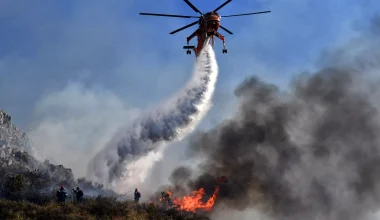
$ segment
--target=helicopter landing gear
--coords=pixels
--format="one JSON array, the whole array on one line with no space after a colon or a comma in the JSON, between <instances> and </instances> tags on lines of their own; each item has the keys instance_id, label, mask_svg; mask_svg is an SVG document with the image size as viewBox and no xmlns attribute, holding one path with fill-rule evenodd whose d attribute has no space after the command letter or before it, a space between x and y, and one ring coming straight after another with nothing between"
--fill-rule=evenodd
<instances>
[{"instance_id":1,"label":"helicopter landing gear","mask_svg":"<svg viewBox=\"0 0 380 220\"><path fill-rule=\"evenodd\" d=\"M187 42L188 51L187 49L186 54L190 55L191 53L189 46L189 42Z\"/></svg>"},{"instance_id":2,"label":"helicopter landing gear","mask_svg":"<svg viewBox=\"0 0 380 220\"><path fill-rule=\"evenodd\" d=\"M196 47L194 46L189 46L189 42L187 42L187 46L184 46L183 49L187 49L186 54L191 54L191 50L189 49L193 49Z\"/></svg>"},{"instance_id":3,"label":"helicopter landing gear","mask_svg":"<svg viewBox=\"0 0 380 220\"><path fill-rule=\"evenodd\" d=\"M225 42L223 40L223 49L222 53L227 53L227 50L225 46Z\"/></svg>"}]
</instances>

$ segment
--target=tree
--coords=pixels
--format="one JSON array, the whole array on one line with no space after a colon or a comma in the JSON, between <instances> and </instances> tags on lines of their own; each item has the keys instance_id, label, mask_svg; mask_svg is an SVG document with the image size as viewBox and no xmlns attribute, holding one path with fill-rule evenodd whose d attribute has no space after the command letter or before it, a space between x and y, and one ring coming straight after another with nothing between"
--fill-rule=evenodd
<instances>
[{"instance_id":1,"label":"tree","mask_svg":"<svg viewBox=\"0 0 380 220\"><path fill-rule=\"evenodd\" d=\"M6 198L7 197L8 199L17 200L21 200L22 198L22 193L24 189L25 183L25 181L23 175L19 174L15 175L17 176L8 176L7 181L6 179L5 185L3 189Z\"/></svg>"}]
</instances>

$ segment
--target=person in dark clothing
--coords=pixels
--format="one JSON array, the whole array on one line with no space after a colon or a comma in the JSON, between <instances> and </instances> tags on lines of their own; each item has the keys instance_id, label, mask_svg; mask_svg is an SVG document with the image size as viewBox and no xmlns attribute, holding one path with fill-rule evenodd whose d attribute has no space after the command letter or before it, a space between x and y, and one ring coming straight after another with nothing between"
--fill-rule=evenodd
<instances>
[{"instance_id":1,"label":"person in dark clothing","mask_svg":"<svg viewBox=\"0 0 380 220\"><path fill-rule=\"evenodd\" d=\"M83 192L78 186L75 191L73 188L72 190L74 193L76 198L76 202L79 203L81 203L83 198L84 193Z\"/></svg>"},{"instance_id":2,"label":"person in dark clothing","mask_svg":"<svg viewBox=\"0 0 380 220\"><path fill-rule=\"evenodd\" d=\"M67 197L67 193L65 189L64 190L64 186L60 186L62 187L58 190L57 190L56 194L58 201L58 202L63 203L65 203Z\"/></svg>"},{"instance_id":3,"label":"person in dark clothing","mask_svg":"<svg viewBox=\"0 0 380 220\"><path fill-rule=\"evenodd\" d=\"M136 187L134 194L134 198L135 202L138 202L141 196L141 194Z\"/></svg>"}]
</instances>

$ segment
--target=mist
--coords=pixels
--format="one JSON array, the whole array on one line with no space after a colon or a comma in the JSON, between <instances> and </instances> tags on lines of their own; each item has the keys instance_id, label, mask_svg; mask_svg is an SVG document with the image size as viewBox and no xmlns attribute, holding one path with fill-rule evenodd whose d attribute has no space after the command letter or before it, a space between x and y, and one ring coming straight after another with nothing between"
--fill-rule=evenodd
<instances>
[{"instance_id":1,"label":"mist","mask_svg":"<svg viewBox=\"0 0 380 220\"><path fill-rule=\"evenodd\" d=\"M380 195L379 178L380 168L380 140L378 136L380 132L379 107L380 88L379 83L380 62L379 19L375 18L368 30L364 31L360 37L351 40L333 49L329 49L323 54L316 71L297 74L287 90L282 90L274 84L268 83L254 76L245 79L234 91L239 103L239 110L233 118L225 121L209 131L199 132L193 135L189 143L189 158L203 160L196 169L190 171L182 167L176 169L170 179L173 185L180 185L192 190L203 187L210 196L216 185L220 185L220 192L216 202L214 216L218 216L218 210L232 210L236 213L247 211L264 214L268 217L282 220L321 219L326 220L371 219L371 212L379 209ZM220 176L227 176L228 184L218 184L215 179Z\"/></svg>"}]
</instances>

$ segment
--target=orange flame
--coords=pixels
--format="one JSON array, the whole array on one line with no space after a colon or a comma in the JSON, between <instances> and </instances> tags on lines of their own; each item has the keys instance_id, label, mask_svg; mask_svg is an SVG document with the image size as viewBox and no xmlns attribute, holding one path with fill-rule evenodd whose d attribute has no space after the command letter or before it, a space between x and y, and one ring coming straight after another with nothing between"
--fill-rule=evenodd
<instances>
[{"instance_id":1,"label":"orange flame","mask_svg":"<svg viewBox=\"0 0 380 220\"><path fill-rule=\"evenodd\" d=\"M172 192L169 190L165 191L165 193L169 195L169 199L172 195ZM164 201L164 198L160 197L162 198L159 198L159 201L162 201L160 202Z\"/></svg>"},{"instance_id":2,"label":"orange flame","mask_svg":"<svg viewBox=\"0 0 380 220\"><path fill-rule=\"evenodd\" d=\"M184 197L180 199L176 198L173 200L173 203L178 206L179 209L191 212L196 212L197 209L202 209L207 211L211 211L216 199L216 197L219 191L219 187L217 187L213 194L208 200L208 201L204 203L203 204L201 200L204 194L205 194L205 190L202 188L197 191L194 191L192 196L184 196Z\"/></svg>"},{"instance_id":3,"label":"orange flame","mask_svg":"<svg viewBox=\"0 0 380 220\"><path fill-rule=\"evenodd\" d=\"M171 197L172 196L172 192L168 190L165 192L170 195L168 196Z\"/></svg>"}]
</instances>

